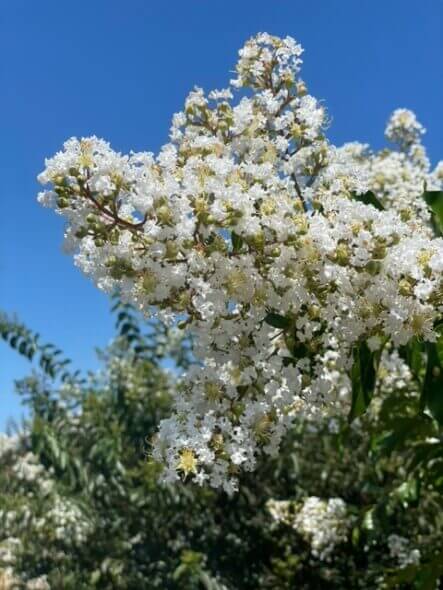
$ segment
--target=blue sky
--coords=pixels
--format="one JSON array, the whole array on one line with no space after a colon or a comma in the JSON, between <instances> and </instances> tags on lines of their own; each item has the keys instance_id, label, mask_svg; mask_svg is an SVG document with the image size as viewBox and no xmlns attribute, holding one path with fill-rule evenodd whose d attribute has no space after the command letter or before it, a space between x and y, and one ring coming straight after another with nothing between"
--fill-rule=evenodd
<instances>
[{"instance_id":1,"label":"blue sky","mask_svg":"<svg viewBox=\"0 0 443 590\"><path fill-rule=\"evenodd\" d=\"M295 37L305 47L303 76L312 94L324 99L332 120L330 138L336 143L357 139L379 147L383 144L383 130L387 116L397 106L412 108L428 129L426 141L433 162L442 157L442 116L443 83L441 73L443 7L440 0L267 0L225 0L221 2L195 0L160 2L145 0L38 0L2 1L0 9L0 50L3 62L0 73L1 152L0 281L0 309L15 313L47 340L58 344L80 369L95 368L94 347L106 345L114 331L107 298L96 290L72 264L72 259L61 252L63 226L60 219L35 203L38 186L34 177L42 170L45 157L53 154L67 137L95 134L108 139L116 150L157 150L167 138L171 115L180 109L186 94L195 84L207 89L225 87L235 62L237 50L248 37L260 31ZM0 342L0 431L5 428L8 416L19 417L22 411L13 389L13 379L25 375L30 366Z\"/></svg>"}]
</instances>

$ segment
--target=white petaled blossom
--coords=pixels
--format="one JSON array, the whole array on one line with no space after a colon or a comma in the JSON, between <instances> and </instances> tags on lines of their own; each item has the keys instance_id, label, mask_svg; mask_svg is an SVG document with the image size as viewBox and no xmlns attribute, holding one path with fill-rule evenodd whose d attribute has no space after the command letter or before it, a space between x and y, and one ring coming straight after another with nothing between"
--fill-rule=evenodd
<instances>
[{"instance_id":1,"label":"white petaled blossom","mask_svg":"<svg viewBox=\"0 0 443 590\"><path fill-rule=\"evenodd\" d=\"M31 453L27 453L27 454L19 458L17 462L13 468L14 473L18 479L25 481L30 482L36 481L44 471L44 466L39 463L37 457Z\"/></svg>"},{"instance_id":2,"label":"white petaled blossom","mask_svg":"<svg viewBox=\"0 0 443 590\"><path fill-rule=\"evenodd\" d=\"M397 112L388 127L388 136L399 144L402 151L373 154L367 147L352 143L337 149L325 139L326 112L299 77L302 48L292 39L260 34L244 45L230 89L206 93L195 87L186 100L184 110L173 117L170 140L155 157L152 153L119 154L97 137L67 140L62 151L47 161L39 181L53 186L39 195L41 204L55 208L67 221L65 247L75 253L75 263L105 292L119 291L125 300L190 332L198 365L189 371L175 397L175 414L162 422L153 449L154 458L165 463L164 480L171 482L185 475L231 492L236 488L239 470L253 471L260 450L273 455L295 415L318 415L347 408L353 346L368 339L372 348L388 340L398 347L414 337L434 341L433 327L443 312L443 240L431 237L429 210L421 196L424 186L440 187L442 174L432 172L419 140L423 130L410 112ZM386 209L379 210L354 198L371 188ZM284 315L284 330L270 320ZM236 88L250 90L237 99Z\"/></svg>"},{"instance_id":3,"label":"white petaled blossom","mask_svg":"<svg viewBox=\"0 0 443 590\"><path fill-rule=\"evenodd\" d=\"M422 125L418 122L414 113L407 109L396 109L390 119L386 129L386 135L388 139L405 147L409 147L420 142L420 138L426 131Z\"/></svg>"},{"instance_id":4,"label":"white petaled blossom","mask_svg":"<svg viewBox=\"0 0 443 590\"><path fill-rule=\"evenodd\" d=\"M23 491L23 498L17 497L13 506L0 508L0 567L7 565L13 566L21 549L21 542L17 535L23 530L32 531L35 538L45 539L49 534L67 547L80 546L86 543L89 535L92 531L92 524L78 504L62 496L56 491L56 485L52 470L47 470L33 453L27 452L26 447L29 442L25 434L21 438L2 435L0 441L3 449L7 449L10 455L6 458L6 453L2 453L2 459L7 458L6 464L10 473L10 479L18 483ZM36 498L43 499L51 507L43 512L33 512L30 508L31 500ZM46 588L44 579L38 577L35 588Z\"/></svg>"},{"instance_id":5,"label":"white petaled blossom","mask_svg":"<svg viewBox=\"0 0 443 590\"><path fill-rule=\"evenodd\" d=\"M0 587L3 590L12 590L17 587L18 580L15 578L11 569L7 568L8 569L0 569Z\"/></svg>"},{"instance_id":6,"label":"white petaled blossom","mask_svg":"<svg viewBox=\"0 0 443 590\"><path fill-rule=\"evenodd\" d=\"M309 497L304 501L303 506L294 518L294 528L300 532L310 542L312 554L319 559L327 561L337 545L346 541L352 520L347 511L345 502L340 498L331 498L327 500L322 500L316 497Z\"/></svg>"},{"instance_id":7,"label":"white petaled blossom","mask_svg":"<svg viewBox=\"0 0 443 590\"><path fill-rule=\"evenodd\" d=\"M292 505L291 501L287 500L277 500L271 499L267 501L266 506L273 520L277 523L281 523L290 524L293 517Z\"/></svg>"},{"instance_id":8,"label":"white petaled blossom","mask_svg":"<svg viewBox=\"0 0 443 590\"><path fill-rule=\"evenodd\" d=\"M399 567L404 568L413 565L418 565L420 562L420 550L411 548L411 542L406 538L392 533L388 538L388 545L391 558L395 559Z\"/></svg>"},{"instance_id":9,"label":"white petaled blossom","mask_svg":"<svg viewBox=\"0 0 443 590\"><path fill-rule=\"evenodd\" d=\"M54 531L55 538L61 540L66 544L70 544L79 546L85 543L92 528L90 523L79 507L73 502L71 502L55 493L50 496L43 490L43 495L51 502L51 508L43 515L31 513L26 503L14 510L5 511L0 509L0 519L4 528L0 534L0 562L1 560L2 535L14 530L21 524L25 523L27 528L35 530L35 535L40 534L44 537L46 530ZM29 492L31 498L34 492ZM39 493L41 494L42 490L40 488Z\"/></svg>"},{"instance_id":10,"label":"white petaled blossom","mask_svg":"<svg viewBox=\"0 0 443 590\"><path fill-rule=\"evenodd\" d=\"M443 185L443 166L441 161L432 172L421 138L425 131L424 127L418 122L414 113L406 109L397 109L389 119L385 132L386 138L398 146L399 151L382 150L378 153L372 153L366 145L355 143L347 144L339 149L346 152L348 156L354 159L356 164L366 171L368 187L386 208L395 209L402 221L408 224L412 230L418 225L423 233L428 228L429 236L430 212L422 195L424 190L441 190Z\"/></svg>"},{"instance_id":11,"label":"white petaled blossom","mask_svg":"<svg viewBox=\"0 0 443 590\"><path fill-rule=\"evenodd\" d=\"M387 351L383 351L380 366L378 371L379 387L385 396L390 393L399 392L405 393L408 391L412 394L417 394L419 390L416 382L413 378L410 367L407 364L400 356L397 350L391 352Z\"/></svg>"},{"instance_id":12,"label":"white petaled blossom","mask_svg":"<svg viewBox=\"0 0 443 590\"><path fill-rule=\"evenodd\" d=\"M20 539L13 537L7 537L4 539L0 540L0 564L2 567L6 566L10 566L14 564L16 560L16 554L19 549L21 545Z\"/></svg>"},{"instance_id":13,"label":"white petaled blossom","mask_svg":"<svg viewBox=\"0 0 443 590\"><path fill-rule=\"evenodd\" d=\"M90 524L80 509L75 503L72 502L55 494L52 507L45 516L45 525L50 522L54 529L55 537L60 540L70 539L73 544L80 545L86 542L89 533L91 529Z\"/></svg>"},{"instance_id":14,"label":"white petaled blossom","mask_svg":"<svg viewBox=\"0 0 443 590\"><path fill-rule=\"evenodd\" d=\"M336 546L346 540L353 521L352 517L348 512L345 502L340 498L330 498L326 500L313 496L305 499L300 507L295 502L270 500L266 505L274 520L291 526L310 544L312 556L324 561L329 560Z\"/></svg>"},{"instance_id":15,"label":"white petaled blossom","mask_svg":"<svg viewBox=\"0 0 443 590\"><path fill-rule=\"evenodd\" d=\"M27 581L26 586L26 590L50 590L50 586L47 580L47 577L48 576L44 575Z\"/></svg>"},{"instance_id":16,"label":"white petaled blossom","mask_svg":"<svg viewBox=\"0 0 443 590\"><path fill-rule=\"evenodd\" d=\"M8 454L14 452L20 444L20 440L18 436L10 436L0 433L0 458L2 458Z\"/></svg>"},{"instance_id":17,"label":"white petaled blossom","mask_svg":"<svg viewBox=\"0 0 443 590\"><path fill-rule=\"evenodd\" d=\"M17 480L30 485L39 483L40 493L47 494L53 490L54 482L52 478L48 477L48 473L43 465L39 461L37 457L31 452L20 452L22 444L25 442L25 437L21 438L17 436L12 436L0 435L0 459L9 453L15 460L12 469L12 473Z\"/></svg>"}]
</instances>

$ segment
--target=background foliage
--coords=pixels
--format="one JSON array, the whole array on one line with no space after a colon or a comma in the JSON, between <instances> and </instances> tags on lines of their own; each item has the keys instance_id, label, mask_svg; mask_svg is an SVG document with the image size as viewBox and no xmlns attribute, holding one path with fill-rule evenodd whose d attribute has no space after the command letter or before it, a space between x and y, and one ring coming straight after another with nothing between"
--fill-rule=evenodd
<instances>
[{"instance_id":1,"label":"background foliage","mask_svg":"<svg viewBox=\"0 0 443 590\"><path fill-rule=\"evenodd\" d=\"M22 434L0 440L0 554L5 588L124 589L272 589L405 588L436 589L443 569L442 536L443 446L439 412L424 411L421 383L431 379L419 344L401 352L415 370L411 380L403 363L403 376L394 365L381 365L377 390L367 413L350 423L337 417L320 423L297 422L277 459L264 459L258 472L241 476L240 492L233 496L185 483L171 488L157 484L158 468L149 458L149 446L159 421L169 410L171 396L178 385L177 370L192 362L188 344L159 324L143 325L130 307L116 302L117 337L109 348L101 353L102 371L82 378L54 346L41 344L40 338L16 321L3 314L0 325L3 338L21 354L39 359L39 371L17 383L17 389L31 409L32 417ZM309 538L289 523L273 518L269 501L286 501L289 511L295 513L308 497L341 498L346 505L345 537L326 558L315 557ZM389 535L400 535L421 557L413 563L392 554L388 543ZM442 354L441 344L427 354Z\"/></svg>"}]
</instances>

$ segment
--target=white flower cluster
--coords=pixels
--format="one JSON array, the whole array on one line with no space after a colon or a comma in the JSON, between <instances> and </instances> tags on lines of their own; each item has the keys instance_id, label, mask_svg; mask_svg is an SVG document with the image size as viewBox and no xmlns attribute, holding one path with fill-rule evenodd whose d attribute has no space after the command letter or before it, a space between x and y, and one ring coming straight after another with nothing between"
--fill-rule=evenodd
<instances>
[{"instance_id":1,"label":"white flower cluster","mask_svg":"<svg viewBox=\"0 0 443 590\"><path fill-rule=\"evenodd\" d=\"M271 499L267 501L266 506L273 520L277 523L281 523L290 524L293 517L293 513L292 509L293 503L288 500L279 500Z\"/></svg>"},{"instance_id":2,"label":"white flower cluster","mask_svg":"<svg viewBox=\"0 0 443 590\"><path fill-rule=\"evenodd\" d=\"M300 83L297 77L302 63L301 56L304 50L293 38L289 37L279 39L266 33L261 33L247 41L245 45L239 52L239 59L236 69L238 77L230 81L232 86L238 88L244 87L272 91L276 90L283 85L290 88L296 83ZM278 100L275 107L279 108Z\"/></svg>"},{"instance_id":3,"label":"white flower cluster","mask_svg":"<svg viewBox=\"0 0 443 590\"><path fill-rule=\"evenodd\" d=\"M34 482L38 480L44 473L45 469L43 465L38 462L38 459L33 453L29 452L24 455L18 457L16 462L13 467L13 471L18 480L22 480L28 482Z\"/></svg>"},{"instance_id":4,"label":"white flower cluster","mask_svg":"<svg viewBox=\"0 0 443 590\"><path fill-rule=\"evenodd\" d=\"M3 534L9 534L18 530L23 527L34 531L35 535L45 536L49 530L54 537L67 545L71 544L80 545L86 542L89 534L92 529L91 524L77 505L65 498L62 499L57 493L48 497L44 492L44 494L51 507L46 511L44 515L39 515L32 513L26 503L20 506L15 510L0 510L0 520L2 523L3 529L0 534L0 543L3 543L2 538Z\"/></svg>"},{"instance_id":5,"label":"white flower cluster","mask_svg":"<svg viewBox=\"0 0 443 590\"><path fill-rule=\"evenodd\" d=\"M54 486L54 481L51 475L39 461L37 456L31 452L26 451L22 449L23 444L26 443L26 438L17 436L8 436L2 434L0 437L0 459L6 460L8 453L14 460L11 469L13 477L17 480L32 486L32 484L38 484L41 493L47 494L53 490Z\"/></svg>"},{"instance_id":6,"label":"white flower cluster","mask_svg":"<svg viewBox=\"0 0 443 590\"><path fill-rule=\"evenodd\" d=\"M45 525L47 526L49 522L56 538L63 541L67 540L76 545L80 545L86 542L91 529L91 525L79 507L74 503L65 498L62 498L58 495L54 495L52 506L45 516Z\"/></svg>"},{"instance_id":7,"label":"white flower cluster","mask_svg":"<svg viewBox=\"0 0 443 590\"><path fill-rule=\"evenodd\" d=\"M26 590L50 590L50 586L47 580L47 576L43 575L36 578L31 579L27 581L26 586Z\"/></svg>"},{"instance_id":8,"label":"white flower cluster","mask_svg":"<svg viewBox=\"0 0 443 590\"><path fill-rule=\"evenodd\" d=\"M348 513L345 502L340 498L330 498L326 501L316 497L309 497L304 501L303 506L294 518L294 528L297 530L310 542L312 554L320 560L328 560L335 547L340 543L346 541L352 519Z\"/></svg>"},{"instance_id":9,"label":"white flower cluster","mask_svg":"<svg viewBox=\"0 0 443 590\"><path fill-rule=\"evenodd\" d=\"M326 120L324 107L310 95L299 76L301 47L292 40L261 34L245 43L231 88L206 94L199 88L194 89L186 100L184 111L174 115L170 141L156 157L150 153L132 153L125 157L97 138L67 140L63 150L47 161L39 180L53 188L39 194L39 202L60 212L67 220L66 247L75 253L76 264L107 293L116 290L146 313L156 313L190 331L199 365L191 369L175 399L175 415L162 422L152 455L165 463L164 477L167 482L188 475L230 492L235 489L239 469L253 470L260 449L274 454L295 413L315 414L346 404L347 376L355 343L368 339L379 344L387 339L400 346L414 336L434 340L433 326L443 310L443 240L430 238L426 204L398 208L396 199L418 199L427 173L409 152L394 157L369 155L357 144L335 149L323 136ZM389 127L389 136L398 140L403 132L416 141L422 130L411 116L396 114ZM353 198L370 187L383 194L384 212ZM252 91L235 103L233 93L238 86ZM389 172L382 182L377 166Z\"/></svg>"},{"instance_id":10,"label":"white flower cluster","mask_svg":"<svg viewBox=\"0 0 443 590\"><path fill-rule=\"evenodd\" d=\"M78 505L61 496L57 493L53 473L45 468L34 454L25 450L26 437L9 437L3 434L0 438L0 458L5 464L3 469L8 469L8 475L11 485L15 485L23 493L23 497L18 497L13 507L1 507L0 512L0 564L15 561L15 554L20 548L20 544L17 538L24 528L43 538L50 532L55 538L62 541L66 545L73 544L80 545L86 542L93 526ZM45 500L49 507L44 513L35 513L30 509L31 501L37 497Z\"/></svg>"},{"instance_id":11,"label":"white flower cluster","mask_svg":"<svg viewBox=\"0 0 443 590\"><path fill-rule=\"evenodd\" d=\"M17 580L14 576L10 567L5 569L0 569L0 588L3 590L14 590L17 586Z\"/></svg>"},{"instance_id":12,"label":"white flower cluster","mask_svg":"<svg viewBox=\"0 0 443 590\"><path fill-rule=\"evenodd\" d=\"M9 436L0 432L0 459L2 459L9 453L13 453L18 447L20 443L20 440L18 436Z\"/></svg>"},{"instance_id":13,"label":"white flower cluster","mask_svg":"<svg viewBox=\"0 0 443 590\"><path fill-rule=\"evenodd\" d=\"M422 196L423 190L441 190L443 178L441 162L432 172L421 138L425 131L412 112L406 109L398 109L392 115L388 123L385 133L387 139L397 144L401 151L394 151L384 150L377 154L370 154L366 161L369 187L386 207L394 208L403 220L413 228L419 224L422 232L429 228L430 213Z\"/></svg>"},{"instance_id":14,"label":"white flower cluster","mask_svg":"<svg viewBox=\"0 0 443 590\"><path fill-rule=\"evenodd\" d=\"M383 352L378 373L379 383L379 388L383 393L384 398L391 393L397 392L408 393L408 392L417 394L418 387L416 382L413 378L410 368L404 360L400 356L397 350Z\"/></svg>"},{"instance_id":15,"label":"white flower cluster","mask_svg":"<svg viewBox=\"0 0 443 590\"><path fill-rule=\"evenodd\" d=\"M422 125L418 122L414 113L407 109L396 109L392 115L386 129L386 136L389 140L398 144L402 147L407 149L420 143L420 138L426 131Z\"/></svg>"},{"instance_id":16,"label":"white flower cluster","mask_svg":"<svg viewBox=\"0 0 443 590\"><path fill-rule=\"evenodd\" d=\"M20 540L15 537L8 537L0 541L0 563L2 567L11 565L15 563L16 559L16 553L17 549L21 544Z\"/></svg>"},{"instance_id":17,"label":"white flower cluster","mask_svg":"<svg viewBox=\"0 0 443 590\"><path fill-rule=\"evenodd\" d=\"M313 496L305 499L301 507L290 501L281 501L271 500L267 502L267 507L274 521L291 525L310 545L312 555L322 561L328 561L336 546L346 540L352 523L352 518L349 514L345 502L340 498L330 498L326 500Z\"/></svg>"},{"instance_id":18,"label":"white flower cluster","mask_svg":"<svg viewBox=\"0 0 443 590\"><path fill-rule=\"evenodd\" d=\"M27 590L51 590L51 589L46 576L40 576L36 578L30 579L22 585L21 585L19 580L15 577L11 571L7 569L8 570L0 570L0 586L1 590L15 590L20 587L21 588L23 587Z\"/></svg>"},{"instance_id":19,"label":"white flower cluster","mask_svg":"<svg viewBox=\"0 0 443 590\"><path fill-rule=\"evenodd\" d=\"M400 568L404 568L410 565L418 565L420 562L420 551L417 549L411 549L410 542L407 538L392 533L388 538L388 545L391 558L396 560Z\"/></svg>"}]
</instances>

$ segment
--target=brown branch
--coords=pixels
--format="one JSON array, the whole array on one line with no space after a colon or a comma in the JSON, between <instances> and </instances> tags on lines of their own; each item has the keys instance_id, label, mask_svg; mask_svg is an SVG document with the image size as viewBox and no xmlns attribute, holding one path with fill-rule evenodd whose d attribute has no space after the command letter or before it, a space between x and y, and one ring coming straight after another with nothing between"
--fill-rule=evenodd
<instances>
[{"instance_id":1,"label":"brown branch","mask_svg":"<svg viewBox=\"0 0 443 590\"><path fill-rule=\"evenodd\" d=\"M140 231L146 222L149 215L146 213L141 221L137 223L133 223L120 218L117 212L117 209L114 205L114 212L108 209L97 201L97 200L93 195L89 187L85 186L84 189L85 197L94 204L95 207L104 215L114 222L112 223L111 228L117 226L122 226L126 229L133 231Z\"/></svg>"},{"instance_id":2,"label":"brown branch","mask_svg":"<svg viewBox=\"0 0 443 590\"><path fill-rule=\"evenodd\" d=\"M282 103L279 108L276 112L274 116L277 117L279 116L286 107L287 106L297 97L293 95L292 96L289 92L288 95L284 101Z\"/></svg>"},{"instance_id":3,"label":"brown branch","mask_svg":"<svg viewBox=\"0 0 443 590\"><path fill-rule=\"evenodd\" d=\"M293 180L295 188L297 195L302 203L303 208L306 213L308 211L305 199L304 198L299 185L296 177L295 174L291 174L291 179Z\"/></svg>"}]
</instances>

